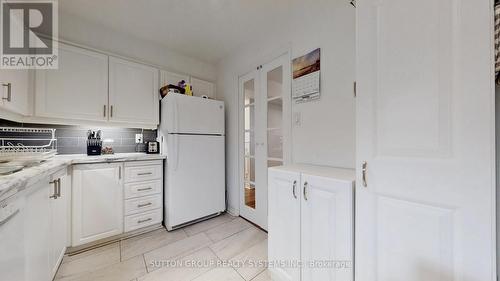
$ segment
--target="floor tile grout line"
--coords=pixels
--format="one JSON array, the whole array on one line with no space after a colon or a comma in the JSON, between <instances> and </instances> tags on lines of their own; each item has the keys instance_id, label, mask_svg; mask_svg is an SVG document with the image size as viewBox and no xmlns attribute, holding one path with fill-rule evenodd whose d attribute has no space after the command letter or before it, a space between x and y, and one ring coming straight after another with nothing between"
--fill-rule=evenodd
<instances>
[{"instance_id":1,"label":"floor tile grout line","mask_svg":"<svg viewBox=\"0 0 500 281\"><path fill-rule=\"evenodd\" d=\"M128 259L139 256L140 255L144 255L149 253L158 249L169 245L183 240L188 238L192 236L187 236L179 239L171 241L165 244L162 244L158 246L160 247L151 250L145 251L147 252L140 253L134 256L128 258ZM175 230L178 231L180 230ZM168 232L167 230L166 232Z\"/></svg>"},{"instance_id":2,"label":"floor tile grout line","mask_svg":"<svg viewBox=\"0 0 500 281\"><path fill-rule=\"evenodd\" d=\"M229 220L224 222L222 222L207 229L199 231L199 232L194 233L190 234L185 231L185 233L189 236L193 236L200 233L209 231L210 230L215 229L215 228L227 223L229 223L238 218L240 217L234 217ZM207 220L200 223L206 222L208 222L211 220ZM216 217L212 219L215 219L220 217ZM185 228L182 229L185 230Z\"/></svg>"},{"instance_id":3,"label":"floor tile grout line","mask_svg":"<svg viewBox=\"0 0 500 281\"><path fill-rule=\"evenodd\" d=\"M235 233L223 238L223 239L217 241L213 241L207 233L205 233L209 239L214 243L212 244L216 244L224 240L234 236L253 227L254 226L250 225L249 226L243 229L242 229ZM258 230L258 229L254 227L254 228Z\"/></svg>"}]
</instances>

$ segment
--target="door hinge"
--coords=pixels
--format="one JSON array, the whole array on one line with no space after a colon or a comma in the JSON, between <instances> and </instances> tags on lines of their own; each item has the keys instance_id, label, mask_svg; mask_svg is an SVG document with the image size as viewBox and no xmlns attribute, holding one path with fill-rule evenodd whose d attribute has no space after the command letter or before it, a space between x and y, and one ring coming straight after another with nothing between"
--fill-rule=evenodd
<instances>
[{"instance_id":1,"label":"door hinge","mask_svg":"<svg viewBox=\"0 0 500 281\"><path fill-rule=\"evenodd\" d=\"M353 83L353 92L355 99L357 96L357 84L355 80Z\"/></svg>"}]
</instances>

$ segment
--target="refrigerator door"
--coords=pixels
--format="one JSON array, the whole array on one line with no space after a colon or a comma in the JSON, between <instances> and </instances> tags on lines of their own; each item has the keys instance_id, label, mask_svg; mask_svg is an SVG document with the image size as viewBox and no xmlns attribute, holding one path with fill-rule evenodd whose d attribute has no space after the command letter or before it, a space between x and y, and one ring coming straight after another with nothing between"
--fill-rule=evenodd
<instances>
[{"instance_id":1,"label":"refrigerator door","mask_svg":"<svg viewBox=\"0 0 500 281\"><path fill-rule=\"evenodd\" d=\"M217 135L224 135L225 128L224 121L224 102L179 94L168 94L162 101L162 114L160 130L162 130L166 133L177 134L194 134Z\"/></svg>"},{"instance_id":2,"label":"refrigerator door","mask_svg":"<svg viewBox=\"0 0 500 281\"><path fill-rule=\"evenodd\" d=\"M194 135L185 135L169 134L167 137L167 143L168 155L166 168L165 185L165 225L170 231L173 227L220 212L225 211L225 160L224 137L220 136Z\"/></svg>"}]
</instances>

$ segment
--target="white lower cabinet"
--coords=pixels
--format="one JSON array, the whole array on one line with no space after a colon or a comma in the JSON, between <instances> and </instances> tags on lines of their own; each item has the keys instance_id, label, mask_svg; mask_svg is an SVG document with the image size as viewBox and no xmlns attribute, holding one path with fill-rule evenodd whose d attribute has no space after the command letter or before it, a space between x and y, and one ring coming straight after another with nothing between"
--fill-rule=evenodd
<instances>
[{"instance_id":1,"label":"white lower cabinet","mask_svg":"<svg viewBox=\"0 0 500 281\"><path fill-rule=\"evenodd\" d=\"M115 236L123 233L123 163L106 163L104 164L86 164L73 166L72 181L73 185L72 196L72 246L78 246L105 238Z\"/></svg>"},{"instance_id":2,"label":"white lower cabinet","mask_svg":"<svg viewBox=\"0 0 500 281\"><path fill-rule=\"evenodd\" d=\"M25 215L25 231L24 235L25 259L26 263L25 270L25 281L41 281L53 279L61 262L66 249L68 235L67 218L69 211L69 202L68 193L71 186L67 185L65 180L66 174L66 169L57 172L50 177L40 181L33 186L29 188L29 192L26 196Z\"/></svg>"},{"instance_id":3,"label":"white lower cabinet","mask_svg":"<svg viewBox=\"0 0 500 281\"><path fill-rule=\"evenodd\" d=\"M68 214L70 214L70 195L71 185L68 181L67 170L66 168L52 175L50 183L54 189L49 207L50 209L50 221L51 232L49 244L50 248L49 255L49 263L51 271L51 276L55 276L66 250L68 243Z\"/></svg>"},{"instance_id":4,"label":"white lower cabinet","mask_svg":"<svg viewBox=\"0 0 500 281\"><path fill-rule=\"evenodd\" d=\"M163 180L163 160L157 160L153 161L147 161L125 162L125 186L124 215L124 232L132 231L157 224L160 224L163 220L163 190L162 186Z\"/></svg>"},{"instance_id":5,"label":"white lower cabinet","mask_svg":"<svg viewBox=\"0 0 500 281\"><path fill-rule=\"evenodd\" d=\"M25 227L25 248L26 268L25 281L50 280L50 271L49 256L50 248L49 246L51 229L50 224L50 199L49 197L52 190L48 179L41 181L29 188L30 192L27 196L26 200Z\"/></svg>"},{"instance_id":6,"label":"white lower cabinet","mask_svg":"<svg viewBox=\"0 0 500 281\"><path fill-rule=\"evenodd\" d=\"M354 249L353 210L354 172L350 170L309 166L293 167L278 167L269 169L269 250L270 272L275 280L292 280L313 281L318 280L353 281L353 253Z\"/></svg>"}]
</instances>

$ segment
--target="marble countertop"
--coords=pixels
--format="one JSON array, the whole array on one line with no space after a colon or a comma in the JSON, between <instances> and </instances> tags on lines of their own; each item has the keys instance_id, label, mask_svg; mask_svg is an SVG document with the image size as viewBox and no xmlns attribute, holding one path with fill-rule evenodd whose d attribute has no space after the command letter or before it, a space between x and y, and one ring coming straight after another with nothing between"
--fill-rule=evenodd
<instances>
[{"instance_id":1,"label":"marble countertop","mask_svg":"<svg viewBox=\"0 0 500 281\"><path fill-rule=\"evenodd\" d=\"M36 166L25 168L22 170L13 174L0 176L0 202L7 198L20 192L44 178L64 168L74 164L85 164L98 163L115 162L136 161L159 160L166 159L165 155L156 154L134 153L119 153L111 155L89 156L85 154L63 155L57 155L50 160Z\"/></svg>"}]
</instances>

